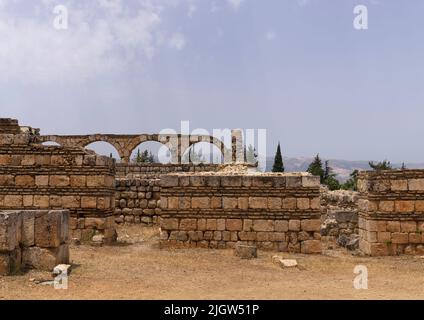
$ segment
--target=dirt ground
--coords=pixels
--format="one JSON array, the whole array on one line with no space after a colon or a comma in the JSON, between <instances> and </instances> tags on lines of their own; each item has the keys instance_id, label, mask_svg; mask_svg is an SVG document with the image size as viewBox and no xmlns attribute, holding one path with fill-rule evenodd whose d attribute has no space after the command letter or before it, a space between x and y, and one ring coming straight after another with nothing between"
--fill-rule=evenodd
<instances>
[{"instance_id":1,"label":"dirt ground","mask_svg":"<svg viewBox=\"0 0 424 320\"><path fill-rule=\"evenodd\" d=\"M234 256L232 250L180 249L159 249L157 243L157 229L129 226L120 228L119 233L120 244L115 246L96 247L86 246L71 246L71 257L73 269L69 279L69 288L65 290L58 290L49 285L37 284L35 280L52 280L50 273L32 271L14 277L0 277L0 299L424 299L424 257L414 257L410 256L375 258L355 256L343 250L328 250L322 255L311 255L289 254L259 251L258 259L250 260L242 260ZM368 269L368 290L358 290L353 288L353 281L356 276L353 270L356 265L365 265ZM271 257L276 254L297 259L300 267L284 269L273 263Z\"/></svg>"}]
</instances>

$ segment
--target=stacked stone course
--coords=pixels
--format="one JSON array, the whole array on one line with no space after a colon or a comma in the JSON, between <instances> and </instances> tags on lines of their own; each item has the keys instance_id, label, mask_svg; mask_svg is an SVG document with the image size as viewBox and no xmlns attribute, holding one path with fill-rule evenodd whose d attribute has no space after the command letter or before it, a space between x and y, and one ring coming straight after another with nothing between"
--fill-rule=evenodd
<instances>
[{"instance_id":1,"label":"stacked stone course","mask_svg":"<svg viewBox=\"0 0 424 320\"><path fill-rule=\"evenodd\" d=\"M361 193L361 198L358 203L359 209L359 223L360 249L367 254L375 256L400 254L404 253L411 254L424 254L424 170L388 170L386 171L369 171L360 173L358 179L358 188Z\"/></svg>"},{"instance_id":2,"label":"stacked stone course","mask_svg":"<svg viewBox=\"0 0 424 320\"><path fill-rule=\"evenodd\" d=\"M161 175L170 173L183 172L215 172L221 170L227 165L215 164L192 164L194 163L186 164L134 164L116 163L116 173L117 177L123 177L132 176L140 178L149 179L159 179Z\"/></svg>"},{"instance_id":3,"label":"stacked stone course","mask_svg":"<svg viewBox=\"0 0 424 320\"><path fill-rule=\"evenodd\" d=\"M65 210L47 211L42 210L36 211L24 211L0 211L0 275L7 275L16 273L24 269L32 268L51 271L58 264L69 264L69 211Z\"/></svg>"},{"instance_id":4,"label":"stacked stone course","mask_svg":"<svg viewBox=\"0 0 424 320\"><path fill-rule=\"evenodd\" d=\"M107 157L97 155L80 148L48 146L38 145L36 130L22 130L6 129L7 125L1 126L0 139L0 210L70 209L72 236L79 239L88 239L93 236L96 231L104 235L105 242L112 241L116 238L113 218L115 185L114 177L115 173L114 160Z\"/></svg>"},{"instance_id":5,"label":"stacked stone course","mask_svg":"<svg viewBox=\"0 0 424 320\"><path fill-rule=\"evenodd\" d=\"M233 248L237 242L248 244L254 244L263 249L309 253L321 253L319 178L306 174L228 174L220 172L216 173L178 174L169 174L161 177L161 204L162 210L160 222L161 232L161 246L225 248Z\"/></svg>"},{"instance_id":6,"label":"stacked stone course","mask_svg":"<svg viewBox=\"0 0 424 320\"><path fill-rule=\"evenodd\" d=\"M156 224L158 215L160 214L160 179L121 178L117 178L115 182L116 187L115 200L115 221L118 223L131 223Z\"/></svg>"}]
</instances>

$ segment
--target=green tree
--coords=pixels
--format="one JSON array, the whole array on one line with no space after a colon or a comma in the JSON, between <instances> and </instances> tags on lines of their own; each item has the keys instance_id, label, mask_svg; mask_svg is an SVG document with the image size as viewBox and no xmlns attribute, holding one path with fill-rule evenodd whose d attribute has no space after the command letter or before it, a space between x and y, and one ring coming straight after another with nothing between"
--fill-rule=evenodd
<instances>
[{"instance_id":1,"label":"green tree","mask_svg":"<svg viewBox=\"0 0 424 320\"><path fill-rule=\"evenodd\" d=\"M142 153L139 148L137 151L137 154L133 161L138 164L155 163L155 158L153 154L147 150L144 150Z\"/></svg>"},{"instance_id":2,"label":"green tree","mask_svg":"<svg viewBox=\"0 0 424 320\"><path fill-rule=\"evenodd\" d=\"M336 174L333 173L333 169L329 166L329 162L328 159L325 163L324 174L322 178L322 182L325 186L326 184L330 190L337 190L341 187L339 182L336 178Z\"/></svg>"},{"instance_id":3,"label":"green tree","mask_svg":"<svg viewBox=\"0 0 424 320\"><path fill-rule=\"evenodd\" d=\"M342 185L342 189L346 190L350 190L357 191L357 183L359 170L355 170L350 174L350 178Z\"/></svg>"},{"instance_id":4,"label":"green tree","mask_svg":"<svg viewBox=\"0 0 424 320\"><path fill-rule=\"evenodd\" d=\"M384 160L381 162L373 163L375 162L371 161L369 162L369 166L374 170L391 170L392 168L390 161Z\"/></svg>"},{"instance_id":5,"label":"green tree","mask_svg":"<svg viewBox=\"0 0 424 320\"><path fill-rule=\"evenodd\" d=\"M319 176L320 178L320 182L323 183L325 171L324 170L322 167L322 161L319 156L319 154L317 154L314 159L312 163L309 166L307 170L307 172L311 173L312 175Z\"/></svg>"},{"instance_id":6,"label":"green tree","mask_svg":"<svg viewBox=\"0 0 424 320\"><path fill-rule=\"evenodd\" d=\"M281 152L280 143L278 143L277 150L274 158L274 162L272 170L272 172L284 172L284 166Z\"/></svg>"}]
</instances>

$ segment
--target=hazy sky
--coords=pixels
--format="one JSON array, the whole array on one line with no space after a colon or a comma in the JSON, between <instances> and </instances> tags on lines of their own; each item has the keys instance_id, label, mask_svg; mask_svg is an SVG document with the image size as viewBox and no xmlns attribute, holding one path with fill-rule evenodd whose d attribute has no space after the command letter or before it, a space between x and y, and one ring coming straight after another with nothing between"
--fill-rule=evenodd
<instances>
[{"instance_id":1,"label":"hazy sky","mask_svg":"<svg viewBox=\"0 0 424 320\"><path fill-rule=\"evenodd\" d=\"M181 120L189 120L192 128L265 128L268 133L268 154L273 154L278 140L282 143L283 153L288 156L310 156L319 152L323 157L358 160L387 158L393 161L424 162L424 124L424 0L372 0L153 0L0 0L0 116L18 118L21 124L42 128L42 134L132 133L157 132L164 128L179 129ZM368 6L368 30L357 30L353 27L354 7L359 4ZM65 5L68 10L69 25L67 30L58 30L53 27L55 5Z\"/></svg>"}]
</instances>

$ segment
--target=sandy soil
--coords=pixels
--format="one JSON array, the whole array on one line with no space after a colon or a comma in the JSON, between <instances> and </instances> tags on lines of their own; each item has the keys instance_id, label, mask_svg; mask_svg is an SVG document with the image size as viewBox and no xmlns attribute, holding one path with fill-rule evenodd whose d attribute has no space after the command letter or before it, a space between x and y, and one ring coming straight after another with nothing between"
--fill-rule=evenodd
<instances>
[{"instance_id":1,"label":"sandy soil","mask_svg":"<svg viewBox=\"0 0 424 320\"><path fill-rule=\"evenodd\" d=\"M377 258L354 256L342 250L331 250L322 255L311 256L307 255L260 252L257 260L241 260L233 255L232 250L183 249L174 250L157 248L157 229L132 226L119 229L120 245L105 247L75 246L71 247L73 269L69 279L69 288L65 290L56 290L52 286L38 284L33 280L52 279L49 273L31 271L21 275L10 277L0 277L0 299L424 299L424 257L412 257L408 256ZM368 268L368 290L353 289L354 267L359 264L364 265ZM300 267L291 269L283 269L273 263L271 257L276 254L297 259Z\"/></svg>"}]
</instances>

